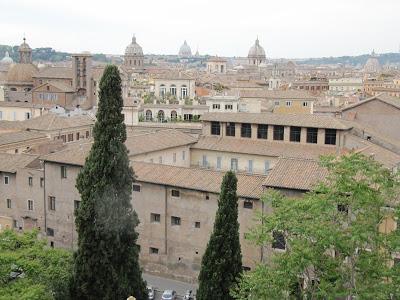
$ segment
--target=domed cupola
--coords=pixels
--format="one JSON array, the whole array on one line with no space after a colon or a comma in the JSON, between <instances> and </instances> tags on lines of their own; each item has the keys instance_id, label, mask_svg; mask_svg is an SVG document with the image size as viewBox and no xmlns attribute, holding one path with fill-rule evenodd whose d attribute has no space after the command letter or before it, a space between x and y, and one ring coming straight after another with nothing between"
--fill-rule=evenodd
<instances>
[{"instance_id":1,"label":"domed cupola","mask_svg":"<svg viewBox=\"0 0 400 300\"><path fill-rule=\"evenodd\" d=\"M266 55L263 47L261 46L257 36L257 38L254 45L250 48L248 54L249 64L258 66L259 65L266 62Z\"/></svg>"},{"instance_id":2,"label":"domed cupola","mask_svg":"<svg viewBox=\"0 0 400 300\"><path fill-rule=\"evenodd\" d=\"M6 50L5 55L3 59L1 59L0 64L6 65L10 65L13 64L14 61L13 60L9 55L9 52L7 51Z\"/></svg>"},{"instance_id":3,"label":"domed cupola","mask_svg":"<svg viewBox=\"0 0 400 300\"><path fill-rule=\"evenodd\" d=\"M136 38L133 34L132 41L126 48L124 58L124 65L130 68L142 68L143 66L144 57L142 47L136 42Z\"/></svg>"},{"instance_id":4,"label":"domed cupola","mask_svg":"<svg viewBox=\"0 0 400 300\"><path fill-rule=\"evenodd\" d=\"M180 48L179 53L179 57L184 58L188 58L192 56L191 48L190 47L187 43L186 40L185 40L183 45Z\"/></svg>"},{"instance_id":5,"label":"domed cupola","mask_svg":"<svg viewBox=\"0 0 400 300\"><path fill-rule=\"evenodd\" d=\"M31 64L32 62L32 50L28 44L26 43L26 39L24 36L23 41L23 42L20 46L18 52L19 50L19 63L26 64Z\"/></svg>"}]
</instances>

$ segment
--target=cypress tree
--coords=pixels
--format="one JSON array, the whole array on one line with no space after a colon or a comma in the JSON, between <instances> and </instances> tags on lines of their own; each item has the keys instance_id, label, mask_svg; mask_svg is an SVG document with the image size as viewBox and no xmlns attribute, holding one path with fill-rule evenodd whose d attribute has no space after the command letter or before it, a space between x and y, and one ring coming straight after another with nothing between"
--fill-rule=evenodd
<instances>
[{"instance_id":1,"label":"cypress tree","mask_svg":"<svg viewBox=\"0 0 400 300\"><path fill-rule=\"evenodd\" d=\"M121 112L123 104L120 75L116 66L111 65L106 67L100 83L99 103L96 122L93 129L94 143L83 167L77 178L76 186L81 196L81 204L76 213L76 225L78 233L78 249L74 257L74 273L72 285L72 292L75 299L125 299L131 295L135 296L138 300L147 299L147 292L146 285L142 278L141 270L138 261L138 254L139 250L136 244L138 235L135 229L139 222L136 214L131 205L132 185L134 178L134 173L129 164L128 151L124 143L126 139L126 130L123 116Z\"/></svg>"},{"instance_id":2,"label":"cypress tree","mask_svg":"<svg viewBox=\"0 0 400 300\"><path fill-rule=\"evenodd\" d=\"M201 270L199 276L199 288L196 296L198 300L205 300L210 299L217 300L221 299L226 300L233 299L228 292L238 280L238 278L242 271L242 258L239 237L238 208L238 198L236 193L237 187L237 179L234 172L230 171L225 174L222 182L221 189L213 231L202 259Z\"/></svg>"}]
</instances>

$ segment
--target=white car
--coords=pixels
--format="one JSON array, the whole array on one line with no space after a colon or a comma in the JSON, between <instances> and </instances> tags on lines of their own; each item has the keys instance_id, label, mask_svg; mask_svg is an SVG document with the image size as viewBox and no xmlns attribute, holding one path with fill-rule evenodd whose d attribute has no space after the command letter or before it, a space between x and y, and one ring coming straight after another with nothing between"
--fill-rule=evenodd
<instances>
[{"instance_id":1,"label":"white car","mask_svg":"<svg viewBox=\"0 0 400 300\"><path fill-rule=\"evenodd\" d=\"M162 300L176 300L176 295L177 297L176 291L172 290L165 290L162 295Z\"/></svg>"},{"instance_id":2,"label":"white car","mask_svg":"<svg viewBox=\"0 0 400 300\"><path fill-rule=\"evenodd\" d=\"M149 286L147 286L148 294L148 299L150 300L154 300L154 297L155 295L153 287Z\"/></svg>"}]
</instances>

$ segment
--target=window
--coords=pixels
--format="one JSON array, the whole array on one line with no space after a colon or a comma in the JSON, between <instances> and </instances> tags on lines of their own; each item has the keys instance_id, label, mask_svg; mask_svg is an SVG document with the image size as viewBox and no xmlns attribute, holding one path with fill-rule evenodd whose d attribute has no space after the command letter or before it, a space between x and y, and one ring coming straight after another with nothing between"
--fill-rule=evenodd
<instances>
[{"instance_id":1,"label":"window","mask_svg":"<svg viewBox=\"0 0 400 300\"><path fill-rule=\"evenodd\" d=\"M177 89L175 85L171 85L170 89L170 93L172 96L176 96L177 92Z\"/></svg>"},{"instance_id":2,"label":"window","mask_svg":"<svg viewBox=\"0 0 400 300\"><path fill-rule=\"evenodd\" d=\"M74 136L72 132L71 134L68 134L67 138L68 136L68 140L66 141L71 142L74 140Z\"/></svg>"},{"instance_id":3,"label":"window","mask_svg":"<svg viewBox=\"0 0 400 300\"><path fill-rule=\"evenodd\" d=\"M268 137L268 125L263 124L259 124L258 126L257 133L257 138L260 139L267 139Z\"/></svg>"},{"instance_id":4,"label":"window","mask_svg":"<svg viewBox=\"0 0 400 300\"><path fill-rule=\"evenodd\" d=\"M65 166L61 166L61 178L67 178L67 167Z\"/></svg>"},{"instance_id":5,"label":"window","mask_svg":"<svg viewBox=\"0 0 400 300\"><path fill-rule=\"evenodd\" d=\"M248 163L248 170L247 168L248 173L253 173L253 160L249 160Z\"/></svg>"},{"instance_id":6,"label":"window","mask_svg":"<svg viewBox=\"0 0 400 300\"><path fill-rule=\"evenodd\" d=\"M34 205L33 200L28 200L28 210L33 210L34 209Z\"/></svg>"},{"instance_id":7,"label":"window","mask_svg":"<svg viewBox=\"0 0 400 300\"><path fill-rule=\"evenodd\" d=\"M40 187L43 187L44 185L44 179L42 176L40 179Z\"/></svg>"},{"instance_id":8,"label":"window","mask_svg":"<svg viewBox=\"0 0 400 300\"><path fill-rule=\"evenodd\" d=\"M31 118L31 116L30 112L26 112L25 115L25 120L27 120Z\"/></svg>"},{"instance_id":9,"label":"window","mask_svg":"<svg viewBox=\"0 0 400 300\"><path fill-rule=\"evenodd\" d=\"M177 226L181 225L181 219L180 217L172 216L171 217L171 225L176 226Z\"/></svg>"},{"instance_id":10,"label":"window","mask_svg":"<svg viewBox=\"0 0 400 300\"><path fill-rule=\"evenodd\" d=\"M50 243L50 247L53 248L54 248L54 241L51 241Z\"/></svg>"},{"instance_id":11,"label":"window","mask_svg":"<svg viewBox=\"0 0 400 300\"><path fill-rule=\"evenodd\" d=\"M251 138L251 124L247 123L243 123L242 125L241 123L241 137Z\"/></svg>"},{"instance_id":12,"label":"window","mask_svg":"<svg viewBox=\"0 0 400 300\"><path fill-rule=\"evenodd\" d=\"M11 199L6 199L7 204L7 208L10 209L12 208L12 203Z\"/></svg>"},{"instance_id":13,"label":"window","mask_svg":"<svg viewBox=\"0 0 400 300\"><path fill-rule=\"evenodd\" d=\"M253 201L249 200L245 200L243 203L243 208L249 209L253 209Z\"/></svg>"},{"instance_id":14,"label":"window","mask_svg":"<svg viewBox=\"0 0 400 300\"><path fill-rule=\"evenodd\" d=\"M273 139L276 140L284 140L284 126L276 125L274 125L273 130Z\"/></svg>"},{"instance_id":15,"label":"window","mask_svg":"<svg viewBox=\"0 0 400 300\"><path fill-rule=\"evenodd\" d=\"M78 200L74 200L74 209L75 211L79 209L80 208L80 204L82 202Z\"/></svg>"},{"instance_id":16,"label":"window","mask_svg":"<svg viewBox=\"0 0 400 300\"><path fill-rule=\"evenodd\" d=\"M217 170L221 170L222 161L222 157L217 157L217 164L216 168Z\"/></svg>"},{"instance_id":17,"label":"window","mask_svg":"<svg viewBox=\"0 0 400 300\"><path fill-rule=\"evenodd\" d=\"M211 122L211 135L220 135L220 123L218 122Z\"/></svg>"},{"instance_id":18,"label":"window","mask_svg":"<svg viewBox=\"0 0 400 300\"><path fill-rule=\"evenodd\" d=\"M208 156L204 155L202 157L202 161L201 165L204 169L205 168L208 166L207 157Z\"/></svg>"},{"instance_id":19,"label":"window","mask_svg":"<svg viewBox=\"0 0 400 300\"><path fill-rule=\"evenodd\" d=\"M80 132L76 133L76 140L79 140L80 138L80 133L78 133Z\"/></svg>"},{"instance_id":20,"label":"window","mask_svg":"<svg viewBox=\"0 0 400 300\"><path fill-rule=\"evenodd\" d=\"M233 109L233 105L229 104L226 104L225 106L225 110L232 110Z\"/></svg>"},{"instance_id":21,"label":"window","mask_svg":"<svg viewBox=\"0 0 400 300\"><path fill-rule=\"evenodd\" d=\"M220 107L220 104L213 104L213 109L218 109L219 111Z\"/></svg>"},{"instance_id":22,"label":"window","mask_svg":"<svg viewBox=\"0 0 400 300\"><path fill-rule=\"evenodd\" d=\"M316 144L318 139L318 129L316 128L307 128L307 140L306 138L307 143L312 143Z\"/></svg>"},{"instance_id":23,"label":"window","mask_svg":"<svg viewBox=\"0 0 400 300\"><path fill-rule=\"evenodd\" d=\"M173 163L176 163L176 153L173 153Z\"/></svg>"},{"instance_id":24,"label":"window","mask_svg":"<svg viewBox=\"0 0 400 300\"><path fill-rule=\"evenodd\" d=\"M290 141L293 142L300 142L301 132L301 127L299 127L291 126L290 129Z\"/></svg>"},{"instance_id":25,"label":"window","mask_svg":"<svg viewBox=\"0 0 400 300\"><path fill-rule=\"evenodd\" d=\"M325 144L332 145L336 145L336 129L325 129Z\"/></svg>"},{"instance_id":26,"label":"window","mask_svg":"<svg viewBox=\"0 0 400 300\"><path fill-rule=\"evenodd\" d=\"M208 193L206 193L205 198L207 200L211 199L210 198Z\"/></svg>"},{"instance_id":27,"label":"window","mask_svg":"<svg viewBox=\"0 0 400 300\"><path fill-rule=\"evenodd\" d=\"M292 101L286 101L286 106L288 107L292 106Z\"/></svg>"},{"instance_id":28,"label":"window","mask_svg":"<svg viewBox=\"0 0 400 300\"><path fill-rule=\"evenodd\" d=\"M188 95L188 90L186 86L184 84L181 88L181 98L186 98Z\"/></svg>"},{"instance_id":29,"label":"window","mask_svg":"<svg viewBox=\"0 0 400 300\"><path fill-rule=\"evenodd\" d=\"M277 106L281 105L280 104L280 101L274 101L274 105Z\"/></svg>"},{"instance_id":30,"label":"window","mask_svg":"<svg viewBox=\"0 0 400 300\"><path fill-rule=\"evenodd\" d=\"M274 231L273 234L272 248L277 249L285 250L286 246L285 238L284 237L283 233L278 231Z\"/></svg>"},{"instance_id":31,"label":"window","mask_svg":"<svg viewBox=\"0 0 400 300\"><path fill-rule=\"evenodd\" d=\"M33 179L30 175L30 177L28 177L28 184L29 186L33 186Z\"/></svg>"},{"instance_id":32,"label":"window","mask_svg":"<svg viewBox=\"0 0 400 300\"><path fill-rule=\"evenodd\" d=\"M238 159L236 158L232 158L231 161L231 170L234 171L238 171Z\"/></svg>"},{"instance_id":33,"label":"window","mask_svg":"<svg viewBox=\"0 0 400 300\"><path fill-rule=\"evenodd\" d=\"M151 213L150 217L150 221L153 223L160 223L160 214L155 213Z\"/></svg>"},{"instance_id":34,"label":"window","mask_svg":"<svg viewBox=\"0 0 400 300\"><path fill-rule=\"evenodd\" d=\"M7 185L8 185L10 181L9 176L4 176L4 184Z\"/></svg>"},{"instance_id":35,"label":"window","mask_svg":"<svg viewBox=\"0 0 400 300\"><path fill-rule=\"evenodd\" d=\"M307 107L308 106L308 102L306 101L305 101L302 103L303 107Z\"/></svg>"},{"instance_id":36,"label":"window","mask_svg":"<svg viewBox=\"0 0 400 300\"><path fill-rule=\"evenodd\" d=\"M195 228L200 228L200 223L201 222L197 221L195 223Z\"/></svg>"},{"instance_id":37,"label":"window","mask_svg":"<svg viewBox=\"0 0 400 300\"><path fill-rule=\"evenodd\" d=\"M49 202L49 206L48 204L49 210L51 210L55 211L56 207L56 198L53 196L49 196L48 200Z\"/></svg>"},{"instance_id":38,"label":"window","mask_svg":"<svg viewBox=\"0 0 400 300\"><path fill-rule=\"evenodd\" d=\"M90 133L88 132L90 131L86 131L85 136L87 138L89 138Z\"/></svg>"},{"instance_id":39,"label":"window","mask_svg":"<svg viewBox=\"0 0 400 300\"><path fill-rule=\"evenodd\" d=\"M264 164L264 174L267 175L270 169L270 166L269 161L265 161Z\"/></svg>"},{"instance_id":40,"label":"window","mask_svg":"<svg viewBox=\"0 0 400 300\"><path fill-rule=\"evenodd\" d=\"M137 184L133 184L132 189L134 192L140 192L141 190L141 186Z\"/></svg>"},{"instance_id":41,"label":"window","mask_svg":"<svg viewBox=\"0 0 400 300\"><path fill-rule=\"evenodd\" d=\"M185 159L186 154L185 151L182 151L182 160L186 160Z\"/></svg>"},{"instance_id":42,"label":"window","mask_svg":"<svg viewBox=\"0 0 400 300\"><path fill-rule=\"evenodd\" d=\"M159 249L158 248L150 247L149 249L149 253L152 254L158 254L159 253Z\"/></svg>"},{"instance_id":43,"label":"window","mask_svg":"<svg viewBox=\"0 0 400 300\"><path fill-rule=\"evenodd\" d=\"M51 236L54 237L54 229L47 227L46 234L47 232L47 236Z\"/></svg>"},{"instance_id":44,"label":"window","mask_svg":"<svg viewBox=\"0 0 400 300\"><path fill-rule=\"evenodd\" d=\"M235 136L235 123L229 122L226 125L226 136Z\"/></svg>"},{"instance_id":45,"label":"window","mask_svg":"<svg viewBox=\"0 0 400 300\"><path fill-rule=\"evenodd\" d=\"M180 197L180 191L178 190L171 190L171 196L174 197Z\"/></svg>"}]
</instances>

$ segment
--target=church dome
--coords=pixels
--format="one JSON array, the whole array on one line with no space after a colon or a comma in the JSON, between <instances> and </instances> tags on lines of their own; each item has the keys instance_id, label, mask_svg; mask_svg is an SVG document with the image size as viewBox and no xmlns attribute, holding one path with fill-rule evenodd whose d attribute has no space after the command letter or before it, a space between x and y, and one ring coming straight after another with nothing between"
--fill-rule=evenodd
<instances>
[{"instance_id":1,"label":"church dome","mask_svg":"<svg viewBox=\"0 0 400 300\"><path fill-rule=\"evenodd\" d=\"M377 56L373 50L364 67L364 71L368 73L377 73L381 71L382 69L382 68L377 57Z\"/></svg>"},{"instance_id":2,"label":"church dome","mask_svg":"<svg viewBox=\"0 0 400 300\"><path fill-rule=\"evenodd\" d=\"M9 52L7 51L6 50L4 58L0 61L1 64L5 65L9 65L13 63L13 59L9 56Z\"/></svg>"},{"instance_id":3,"label":"church dome","mask_svg":"<svg viewBox=\"0 0 400 300\"><path fill-rule=\"evenodd\" d=\"M183 45L180 47L179 54L180 57L188 57L192 56L191 48L190 47L187 43L186 40L185 40Z\"/></svg>"},{"instance_id":4,"label":"church dome","mask_svg":"<svg viewBox=\"0 0 400 300\"><path fill-rule=\"evenodd\" d=\"M143 56L143 52L142 47L136 42L136 38L134 35L132 38L132 42L126 47L125 54L127 56Z\"/></svg>"},{"instance_id":5,"label":"church dome","mask_svg":"<svg viewBox=\"0 0 400 300\"><path fill-rule=\"evenodd\" d=\"M18 63L19 64L14 64L9 70L7 74L7 82L15 82L19 83L26 82L33 82L33 76L37 73L38 69L32 64Z\"/></svg>"},{"instance_id":6,"label":"church dome","mask_svg":"<svg viewBox=\"0 0 400 300\"><path fill-rule=\"evenodd\" d=\"M254 45L249 49L248 56L250 58L254 58L265 59L266 57L266 56L265 52L263 48L259 43L259 42L258 38L257 38Z\"/></svg>"}]
</instances>

